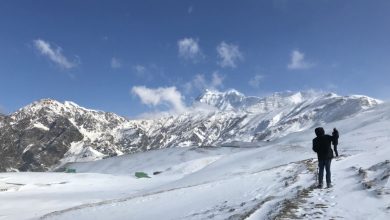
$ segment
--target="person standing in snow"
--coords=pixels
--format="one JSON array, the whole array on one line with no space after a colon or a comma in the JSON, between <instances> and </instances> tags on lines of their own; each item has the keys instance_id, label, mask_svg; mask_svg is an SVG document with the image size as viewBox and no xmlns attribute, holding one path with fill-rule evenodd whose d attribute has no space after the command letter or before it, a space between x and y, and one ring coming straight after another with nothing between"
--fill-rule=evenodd
<instances>
[{"instance_id":1,"label":"person standing in snow","mask_svg":"<svg viewBox=\"0 0 390 220\"><path fill-rule=\"evenodd\" d=\"M332 134L334 140L333 141L334 150L336 157L338 157L338 153L337 149L339 134L338 130L335 128L334 127Z\"/></svg>"},{"instance_id":2,"label":"person standing in snow","mask_svg":"<svg viewBox=\"0 0 390 220\"><path fill-rule=\"evenodd\" d=\"M313 139L313 151L317 153L318 159L318 165L319 169L318 176L318 188L322 188L324 169L325 167L326 173L326 178L327 188L331 187L331 170L330 172L331 161L333 157L333 151L331 147L333 141L334 144L334 140L333 136L327 135L322 127L317 127L315 130L316 138Z\"/></svg>"}]
</instances>

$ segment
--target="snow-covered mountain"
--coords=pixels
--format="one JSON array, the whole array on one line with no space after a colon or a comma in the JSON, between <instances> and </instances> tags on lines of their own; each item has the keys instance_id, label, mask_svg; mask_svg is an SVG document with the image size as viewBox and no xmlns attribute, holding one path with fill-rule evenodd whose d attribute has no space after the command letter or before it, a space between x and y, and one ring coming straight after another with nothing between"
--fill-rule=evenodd
<instances>
[{"instance_id":1,"label":"snow-covered mountain","mask_svg":"<svg viewBox=\"0 0 390 220\"><path fill-rule=\"evenodd\" d=\"M390 219L390 146L390 103L384 103L359 112L352 116L322 125L327 130L337 127L340 131L339 148L340 157L334 158L331 167L333 188L317 189L317 163L316 154L311 149L314 133L312 129L291 133L268 142L238 143L233 147L230 145L218 147L174 147L112 157L103 160L70 163L65 166L77 173L51 172L10 172L0 173L0 219L14 220L51 219L60 220L87 219L142 219L197 220L202 219L225 220L292 219L366 219L385 220ZM137 178L136 172L145 172L151 178Z\"/></svg>"},{"instance_id":2,"label":"snow-covered mountain","mask_svg":"<svg viewBox=\"0 0 390 220\"><path fill-rule=\"evenodd\" d=\"M168 147L233 145L237 142L248 142L271 141L284 136L311 128L318 125L327 124L356 115L378 105L381 101L365 96L339 96L332 93L328 94L315 92L295 92L276 93L267 97L260 97L246 96L235 90L220 92L207 90L197 98L192 107L186 112L179 115L172 115L156 119L140 120L130 120L115 114L83 108L72 102L61 103L55 100L45 99L33 103L8 116L0 118L0 154L2 158L0 165L0 170L44 170L53 169L68 162L93 160L118 155ZM209 106L208 110L198 109L198 105Z\"/></svg>"}]
</instances>

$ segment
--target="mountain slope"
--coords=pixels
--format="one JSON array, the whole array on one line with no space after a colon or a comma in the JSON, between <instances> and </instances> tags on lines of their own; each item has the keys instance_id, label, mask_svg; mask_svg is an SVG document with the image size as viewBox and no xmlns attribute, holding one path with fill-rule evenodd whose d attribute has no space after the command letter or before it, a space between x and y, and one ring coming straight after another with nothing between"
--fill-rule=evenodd
<instances>
[{"instance_id":1,"label":"mountain slope","mask_svg":"<svg viewBox=\"0 0 390 220\"><path fill-rule=\"evenodd\" d=\"M305 130L314 126L330 123L356 115L378 105L381 101L364 96L339 96L335 94L325 94L313 92L283 93L276 93L268 97L248 97L234 90L219 92L208 90L195 101L191 110L179 115L174 115L152 120L129 120L114 114L83 108L72 102L61 103L55 100L45 99L33 103L2 119L0 123L0 153L4 159L0 163L0 171L16 169L41 171L55 168L68 162L96 160L106 157L169 147L234 145L235 142L254 142L270 140L272 141L289 134ZM211 110L206 111L196 108L199 104L212 106Z\"/></svg>"}]
</instances>

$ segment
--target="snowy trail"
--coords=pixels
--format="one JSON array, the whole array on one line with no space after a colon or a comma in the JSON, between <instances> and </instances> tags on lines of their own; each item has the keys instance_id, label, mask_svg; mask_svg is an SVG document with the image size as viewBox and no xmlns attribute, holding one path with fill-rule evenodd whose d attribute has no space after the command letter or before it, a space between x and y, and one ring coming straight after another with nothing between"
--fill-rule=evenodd
<instances>
[{"instance_id":1,"label":"snowy trail","mask_svg":"<svg viewBox=\"0 0 390 220\"><path fill-rule=\"evenodd\" d=\"M349 219L388 219L390 215L390 203L388 195L385 197L379 195L375 192L364 187L362 178L358 169L354 168L349 157L344 160L338 161L334 164L334 186L330 189L315 189L310 193L306 203L301 208L297 210L297 216L309 219L317 218L328 219L346 218ZM373 186L374 188L378 186Z\"/></svg>"},{"instance_id":2,"label":"snowy trail","mask_svg":"<svg viewBox=\"0 0 390 220\"><path fill-rule=\"evenodd\" d=\"M332 171L332 175L333 187L320 189L315 188L315 184L301 192L294 198L286 201L282 204L279 213L272 219L363 219L389 219L390 215L390 201L389 197L390 191L390 186L388 177L390 168L390 162L387 160L379 164L382 168L387 169L385 173L382 173L381 179L385 182L384 186L372 184L369 188L365 184L364 177L362 177L362 172L363 168L357 169L355 166L357 157L365 157L368 155L362 154L347 157L343 157L333 160ZM258 215L246 220L258 219Z\"/></svg>"}]
</instances>

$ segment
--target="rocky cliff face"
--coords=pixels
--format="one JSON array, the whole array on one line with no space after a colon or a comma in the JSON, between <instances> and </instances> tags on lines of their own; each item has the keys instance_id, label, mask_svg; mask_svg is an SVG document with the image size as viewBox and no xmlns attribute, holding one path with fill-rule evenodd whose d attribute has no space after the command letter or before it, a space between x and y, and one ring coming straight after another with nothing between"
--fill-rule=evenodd
<instances>
[{"instance_id":1,"label":"rocky cliff face","mask_svg":"<svg viewBox=\"0 0 390 220\"><path fill-rule=\"evenodd\" d=\"M235 141L245 141L245 142L270 140L319 125L339 120L359 113L380 104L380 101L364 96L350 96L344 97L333 94L322 94L310 92L286 93L277 93L267 97L248 97L234 90L224 92L207 91L197 99L197 103L210 106L212 110L200 110L196 108L197 104L187 112L180 115L170 116L152 120L129 120L114 114L83 108L72 102L61 103L54 100L44 99L33 103L8 116L0 116L0 171L20 170L45 171L67 162L85 160L93 160L128 153L168 147L220 145Z\"/></svg>"},{"instance_id":2,"label":"rocky cliff face","mask_svg":"<svg viewBox=\"0 0 390 220\"><path fill-rule=\"evenodd\" d=\"M47 170L52 165L58 162L69 149L72 142L76 142L82 140L83 136L75 126L65 117L56 117L48 126L46 130L38 127L31 127L28 119L22 120L15 124L7 123L1 128L0 138L1 146L1 155L0 170L17 169L21 171L25 171L29 170L34 171L40 171Z\"/></svg>"}]
</instances>

